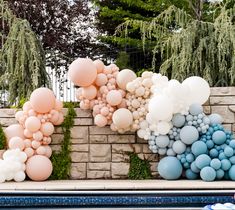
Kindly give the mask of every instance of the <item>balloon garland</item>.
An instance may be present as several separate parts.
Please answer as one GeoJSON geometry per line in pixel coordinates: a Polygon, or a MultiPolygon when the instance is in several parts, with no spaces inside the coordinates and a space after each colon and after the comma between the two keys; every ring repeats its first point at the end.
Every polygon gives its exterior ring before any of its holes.
{"type": "Polygon", "coordinates": [[[63,121],[63,115],[61,111],[63,107],[62,102],[56,99],[52,91],[47,88],[37,88],[31,95],[29,100],[23,106],[23,110],[16,112],[15,117],[19,123],[8,126],[4,131],[7,138],[8,146],[8,150],[3,154],[3,158],[0,162],[0,182],[6,182],[4,181],[14,180],[18,182],[24,180],[27,174],[30,179],[37,181],[42,181],[47,179],[52,172],[52,165],[50,159],[52,151],[49,145],[51,142],[51,136],[54,131],[54,125],[60,125],[63,121]]]}
{"type": "Polygon", "coordinates": [[[202,105],[207,101],[210,95],[210,88],[208,83],[202,78],[195,76],[189,77],[181,83],[175,79],[169,81],[167,77],[151,72],[143,72],[141,77],[137,77],[133,71],[127,69],[120,71],[118,67],[113,64],[105,66],[101,60],[92,61],[91,59],[79,58],[69,66],[69,78],[75,85],[80,87],[77,91],[77,97],[80,102],[81,109],[90,109],[93,111],[94,121],[97,126],[102,127],[110,125],[111,129],[120,133],[128,131],[137,131],[138,136],[148,141],[150,150],[155,154],[166,155],[158,164],[158,173],[165,179],[177,179],[182,176],[188,179],[193,179],[200,178],[205,181],[211,181],[224,178],[235,180],[235,141],[230,131],[225,131],[222,125],[222,117],[217,114],[205,115],[202,105]]]}

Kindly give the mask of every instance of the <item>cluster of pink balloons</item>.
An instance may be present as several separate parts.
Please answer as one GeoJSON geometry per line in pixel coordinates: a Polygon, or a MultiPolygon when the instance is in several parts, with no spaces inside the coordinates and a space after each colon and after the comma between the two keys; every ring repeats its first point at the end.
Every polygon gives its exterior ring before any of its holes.
{"type": "Polygon", "coordinates": [[[5,133],[7,138],[8,143],[8,147],[10,150],[19,149],[26,154],[27,158],[26,167],[26,172],[29,177],[33,180],[37,181],[41,181],[47,179],[50,175],[52,171],[52,165],[50,159],[49,159],[52,153],[51,147],[49,145],[51,142],[51,136],[54,131],[54,125],[60,125],[64,119],[62,111],[63,106],[62,102],[56,99],[53,93],[50,89],[46,88],[38,88],[30,95],[30,100],[26,102],[23,106],[23,110],[16,112],[15,117],[19,123],[11,125],[5,129],[5,133]]]}
{"type": "Polygon", "coordinates": [[[107,125],[111,125],[113,122],[113,115],[117,109],[126,108],[126,102],[125,98],[126,94],[126,85],[132,78],[136,78],[136,75],[130,70],[123,70],[121,75],[119,72],[119,68],[114,64],[108,65],[110,66],[105,66],[103,62],[99,60],[92,61],[91,59],[81,58],[76,59],[78,60],[73,61],[69,68],[68,74],[70,79],[75,85],[81,87],[77,89],[76,96],[80,103],[80,107],[83,109],[89,109],[93,110],[93,115],[95,124],[100,127],[103,127],[107,125]],[[128,75],[128,77],[125,76],[128,75]]]}

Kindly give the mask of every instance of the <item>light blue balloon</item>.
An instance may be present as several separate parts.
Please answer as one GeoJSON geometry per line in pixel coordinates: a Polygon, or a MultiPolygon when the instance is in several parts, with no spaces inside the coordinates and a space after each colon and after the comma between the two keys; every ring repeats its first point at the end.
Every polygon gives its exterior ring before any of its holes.
{"type": "Polygon", "coordinates": [[[228,146],[226,146],[224,150],[224,153],[226,157],[230,157],[233,156],[234,152],[233,153],[233,148],[232,148],[228,146]]]}
{"type": "Polygon", "coordinates": [[[176,157],[169,156],[167,157],[163,157],[165,158],[161,159],[158,165],[158,171],[161,177],[168,180],[174,180],[178,179],[181,176],[183,168],[180,162],[176,157]]]}
{"type": "Polygon", "coordinates": [[[221,169],[225,171],[229,170],[231,168],[231,164],[229,160],[228,159],[224,159],[222,160],[221,161],[221,169]]]}
{"type": "Polygon", "coordinates": [[[199,173],[200,171],[200,170],[196,165],[195,161],[193,162],[192,162],[190,167],[193,172],[195,173],[199,173]]]}
{"type": "Polygon", "coordinates": [[[186,146],[182,141],[178,140],[179,141],[175,141],[172,146],[173,151],[177,154],[181,154],[185,152],[186,148],[186,146]]]}
{"type": "Polygon", "coordinates": [[[222,165],[220,160],[216,158],[214,159],[212,159],[210,163],[210,166],[216,170],[220,169],[221,165],[222,165]]]}
{"type": "Polygon", "coordinates": [[[230,161],[232,165],[235,165],[235,156],[233,156],[229,158],[229,162],[230,161]]]}
{"type": "Polygon", "coordinates": [[[203,123],[206,125],[209,125],[210,124],[210,120],[206,115],[203,119],[203,123]]]}
{"type": "Polygon", "coordinates": [[[219,130],[215,132],[214,132],[212,136],[212,139],[215,144],[220,145],[224,143],[225,143],[226,139],[226,135],[225,132],[219,130]]]}
{"type": "Polygon", "coordinates": [[[216,172],[216,179],[222,179],[223,178],[225,173],[224,172],[222,169],[218,169],[216,172]]]}
{"type": "Polygon", "coordinates": [[[198,131],[195,127],[191,126],[185,126],[181,129],[180,133],[180,137],[182,141],[183,142],[188,145],[190,145],[194,142],[198,140],[199,136],[199,132],[198,131]]]}
{"type": "Polygon", "coordinates": [[[226,159],[227,158],[224,153],[225,152],[222,152],[220,153],[218,158],[221,160],[226,159]]]}
{"type": "Polygon", "coordinates": [[[167,156],[175,156],[177,154],[172,150],[174,149],[170,148],[167,150],[167,156]]]}
{"type": "Polygon", "coordinates": [[[193,121],[193,116],[189,114],[189,115],[186,116],[186,119],[189,123],[189,121],[193,121]]]}
{"type": "Polygon", "coordinates": [[[207,166],[203,168],[200,172],[200,177],[201,177],[203,181],[214,181],[216,177],[216,171],[211,167],[207,166]]]}
{"type": "Polygon", "coordinates": [[[208,155],[204,154],[202,154],[198,156],[195,161],[196,166],[200,169],[204,169],[203,168],[210,165],[211,159],[208,155]]]}
{"type": "Polygon", "coordinates": [[[229,170],[228,175],[229,173],[229,178],[234,181],[235,181],[235,165],[233,165],[229,170]]]}
{"type": "Polygon", "coordinates": [[[165,148],[159,148],[158,150],[158,154],[161,155],[165,155],[167,151],[167,149],[165,148]]]}
{"type": "Polygon", "coordinates": [[[213,114],[212,114],[208,116],[210,120],[210,123],[211,125],[216,124],[222,124],[223,120],[223,117],[222,119],[221,115],[215,113],[213,114]]]}
{"type": "Polygon", "coordinates": [[[194,155],[190,153],[191,154],[187,154],[186,157],[187,162],[189,162],[189,163],[193,162],[195,158],[194,159],[194,155]]]}
{"type": "Polygon", "coordinates": [[[191,148],[192,152],[196,157],[202,154],[206,154],[207,152],[207,145],[202,141],[197,141],[193,143],[191,148]]]}
{"type": "Polygon", "coordinates": [[[210,157],[214,158],[218,157],[219,153],[215,148],[214,148],[210,150],[209,153],[210,157]]]}
{"type": "Polygon", "coordinates": [[[214,147],[214,142],[212,140],[208,140],[207,142],[206,140],[206,144],[208,148],[209,149],[210,149],[214,147]]]}
{"type": "Polygon", "coordinates": [[[187,169],[185,173],[186,178],[190,180],[194,180],[198,178],[198,174],[193,172],[191,169],[187,169]]]}
{"type": "Polygon", "coordinates": [[[155,142],[158,147],[163,148],[167,147],[170,141],[168,136],[166,135],[159,135],[161,136],[157,136],[155,140],[155,142]]]}
{"type": "Polygon", "coordinates": [[[194,115],[198,115],[202,113],[203,113],[203,107],[199,104],[195,103],[191,105],[190,104],[189,110],[190,114],[194,115]]]}
{"type": "Polygon", "coordinates": [[[233,148],[234,150],[235,148],[235,140],[234,139],[230,141],[229,146],[233,148]]]}
{"type": "Polygon", "coordinates": [[[172,119],[172,122],[173,126],[178,127],[182,127],[184,125],[186,120],[184,115],[182,115],[178,113],[179,114],[175,114],[172,119]]]}

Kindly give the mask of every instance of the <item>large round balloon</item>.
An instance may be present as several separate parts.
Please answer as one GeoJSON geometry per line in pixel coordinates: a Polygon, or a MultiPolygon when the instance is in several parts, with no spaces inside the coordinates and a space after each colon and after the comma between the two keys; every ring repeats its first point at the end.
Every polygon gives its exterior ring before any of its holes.
{"type": "Polygon", "coordinates": [[[188,101],[190,105],[194,103],[203,104],[207,101],[210,95],[210,87],[207,81],[200,77],[196,76],[192,76],[184,80],[182,84],[183,85],[188,87],[190,91],[189,95],[186,97],[188,97],[188,101]]]}
{"type": "Polygon", "coordinates": [[[47,157],[40,155],[36,155],[34,156],[29,158],[27,162],[26,163],[26,173],[31,180],[38,181],[43,181],[47,179],[51,174],[53,169],[51,161],[47,157]]]}
{"type": "Polygon", "coordinates": [[[131,112],[127,109],[123,108],[119,108],[121,109],[116,110],[113,114],[112,118],[113,122],[118,129],[123,129],[127,128],[131,125],[133,121],[133,117],[131,112]]]}
{"type": "Polygon", "coordinates": [[[26,138],[24,136],[24,129],[22,125],[18,124],[13,124],[9,126],[4,130],[7,140],[9,141],[12,137],[17,137],[15,136],[22,138],[22,139],[26,138]]]}
{"type": "Polygon", "coordinates": [[[30,117],[29,116],[25,122],[25,125],[26,129],[30,131],[31,132],[35,132],[39,130],[41,126],[41,122],[40,121],[37,117],[33,116],[30,117]]]}
{"type": "Polygon", "coordinates": [[[106,97],[107,102],[112,106],[116,106],[122,102],[122,97],[121,93],[117,90],[113,90],[109,91],[106,97]]]}
{"type": "Polygon", "coordinates": [[[132,81],[137,78],[136,74],[131,70],[127,69],[123,69],[125,70],[120,71],[117,76],[117,83],[120,88],[124,90],[126,90],[126,87],[127,83],[131,82],[132,81]]]}
{"type": "Polygon", "coordinates": [[[69,67],[69,69],[68,74],[70,79],[74,84],[78,86],[85,87],[89,86],[95,81],[97,74],[97,69],[95,64],[93,63],[91,59],[81,58],[76,59],[78,60],[73,61],[69,67]]]}
{"type": "Polygon", "coordinates": [[[176,157],[168,156],[160,160],[159,164],[158,165],[158,171],[161,177],[168,180],[175,180],[179,178],[181,176],[182,172],[183,169],[181,164],[179,160],[176,157]]]}
{"type": "Polygon", "coordinates": [[[46,113],[52,110],[55,106],[55,101],[56,99],[53,93],[50,89],[46,88],[39,88],[35,90],[34,90],[30,97],[30,103],[33,109],[39,113],[46,113]]]}
{"type": "Polygon", "coordinates": [[[90,86],[82,88],[82,94],[86,99],[91,100],[95,98],[97,94],[97,90],[95,86],[91,85],[90,86]]]}

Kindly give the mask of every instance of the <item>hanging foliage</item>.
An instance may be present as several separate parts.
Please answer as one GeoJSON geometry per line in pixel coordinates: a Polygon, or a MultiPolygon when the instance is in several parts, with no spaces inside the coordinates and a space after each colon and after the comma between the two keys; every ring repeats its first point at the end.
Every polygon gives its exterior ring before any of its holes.
{"type": "Polygon", "coordinates": [[[43,49],[41,43],[35,34],[31,29],[29,23],[25,20],[14,17],[4,1],[0,0],[0,5],[6,9],[0,14],[0,19],[2,20],[2,24],[9,24],[7,25],[9,32],[7,36],[4,40],[0,54],[1,71],[0,84],[1,88],[7,90],[9,95],[9,104],[13,104],[23,98],[28,98],[32,91],[37,88],[43,86],[49,86],[49,78],[46,71],[45,64],[45,54],[43,49]]]}
{"type": "MultiPolygon", "coordinates": [[[[157,44],[154,49],[154,56],[160,51],[162,62],[160,68],[160,72],[170,78],[173,78],[182,81],[187,77],[193,75],[197,75],[204,78],[213,86],[227,86],[235,84],[235,32],[234,30],[235,24],[234,20],[235,16],[235,9],[234,2],[231,7],[231,2],[227,3],[224,5],[221,4],[219,9],[211,10],[216,14],[211,14],[214,18],[209,21],[194,18],[183,10],[179,9],[174,6],[170,7],[151,21],[129,20],[118,27],[116,33],[126,31],[126,37],[130,28],[138,27],[142,35],[142,40],[144,45],[146,40],[153,40],[157,42],[157,44]]],[[[153,70],[155,70],[154,62],[157,57],[153,57],[153,70]]]]}

